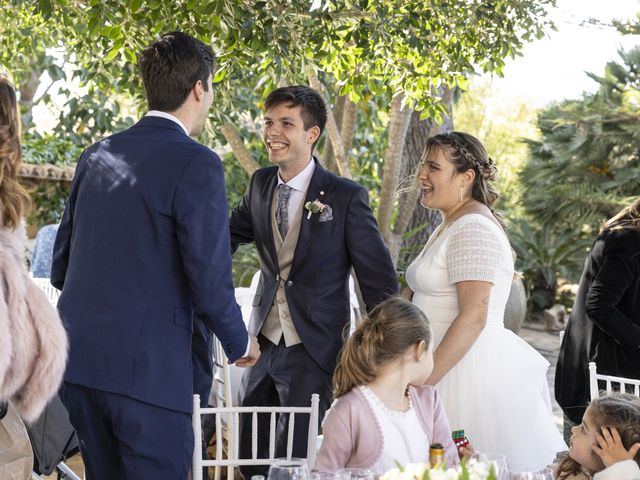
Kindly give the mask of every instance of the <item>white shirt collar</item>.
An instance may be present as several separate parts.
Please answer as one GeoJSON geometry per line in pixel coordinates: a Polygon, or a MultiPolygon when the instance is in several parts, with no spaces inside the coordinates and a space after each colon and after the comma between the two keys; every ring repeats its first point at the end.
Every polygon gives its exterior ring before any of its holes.
{"type": "Polygon", "coordinates": [[[155,110],[150,110],[145,116],[155,117],[159,117],[167,119],[173,121],[179,125],[183,130],[189,137],[189,133],[185,125],[176,117],[166,112],[155,110]]]}
{"type": "Polygon", "coordinates": [[[295,190],[302,192],[306,192],[310,183],[313,174],[315,169],[315,162],[312,157],[309,162],[305,168],[298,174],[287,182],[284,182],[278,172],[278,185],[285,183],[289,186],[295,190]]]}

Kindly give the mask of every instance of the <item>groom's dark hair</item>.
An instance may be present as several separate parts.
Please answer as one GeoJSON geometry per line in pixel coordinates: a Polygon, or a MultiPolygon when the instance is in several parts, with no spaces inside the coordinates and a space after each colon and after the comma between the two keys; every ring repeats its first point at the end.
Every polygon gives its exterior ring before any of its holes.
{"type": "Polygon", "coordinates": [[[210,47],[199,40],[181,32],[173,32],[162,35],[160,39],[145,48],[139,55],[138,62],[147,98],[149,109],[170,112],[177,110],[185,101],[196,82],[201,79],[205,92],[210,88],[208,80],[214,66],[214,55],[210,47]]]}
{"type": "MultiPolygon", "coordinates": [[[[300,106],[305,131],[314,126],[319,126],[321,135],[326,125],[327,119],[327,109],[324,101],[320,94],[315,90],[307,86],[298,85],[292,86],[281,87],[273,91],[267,96],[264,107],[265,111],[282,104],[286,104],[290,108],[300,106]]],[[[319,136],[313,146],[317,144],[319,136]]]]}

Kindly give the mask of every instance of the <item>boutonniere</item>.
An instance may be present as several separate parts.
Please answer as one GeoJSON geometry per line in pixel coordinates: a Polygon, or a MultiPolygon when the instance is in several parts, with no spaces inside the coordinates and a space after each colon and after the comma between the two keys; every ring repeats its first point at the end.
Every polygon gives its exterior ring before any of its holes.
{"type": "Polygon", "coordinates": [[[322,203],[317,199],[305,203],[304,207],[308,210],[307,219],[310,219],[312,214],[315,214],[322,213],[327,207],[328,206],[322,203]]]}

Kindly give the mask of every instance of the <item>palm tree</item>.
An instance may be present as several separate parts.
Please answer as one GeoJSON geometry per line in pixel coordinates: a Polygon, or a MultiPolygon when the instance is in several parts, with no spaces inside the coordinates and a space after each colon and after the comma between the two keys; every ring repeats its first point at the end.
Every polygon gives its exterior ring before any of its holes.
{"type": "Polygon", "coordinates": [[[621,63],[610,62],[606,65],[604,76],[588,75],[601,85],[595,94],[586,94],[579,100],[568,100],[545,109],[538,115],[537,125],[541,133],[541,141],[525,140],[529,148],[529,158],[521,173],[524,209],[537,223],[553,225],[556,231],[568,230],[578,237],[592,237],[603,220],[610,217],[637,194],[640,183],[640,82],[640,47],[626,52],[620,51],[621,63]]]}

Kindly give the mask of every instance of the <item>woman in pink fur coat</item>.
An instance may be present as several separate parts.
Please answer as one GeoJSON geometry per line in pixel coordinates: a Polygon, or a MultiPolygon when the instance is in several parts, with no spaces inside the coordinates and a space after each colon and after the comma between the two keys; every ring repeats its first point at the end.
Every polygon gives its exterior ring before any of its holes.
{"type": "Polygon", "coordinates": [[[25,231],[21,223],[22,213],[29,200],[27,193],[18,182],[18,174],[21,158],[19,113],[16,100],[15,90],[7,78],[0,74],[0,401],[10,400],[25,421],[32,422],[36,420],[60,385],[67,357],[67,336],[58,314],[45,295],[29,278],[24,262],[25,231]]]}

